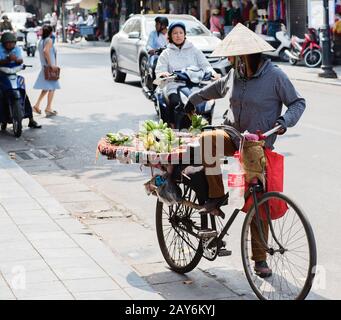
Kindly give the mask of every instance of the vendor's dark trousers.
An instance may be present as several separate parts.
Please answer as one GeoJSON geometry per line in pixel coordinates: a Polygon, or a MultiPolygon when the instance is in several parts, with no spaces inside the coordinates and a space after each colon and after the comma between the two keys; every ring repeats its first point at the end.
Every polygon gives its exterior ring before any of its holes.
{"type": "MultiPolygon", "coordinates": [[[[205,168],[205,174],[207,179],[209,191],[209,198],[218,198],[223,197],[225,193],[219,161],[221,159],[225,156],[233,156],[236,151],[236,147],[231,138],[224,130],[214,130],[203,132],[200,139],[202,161],[205,168]]],[[[255,219],[252,220],[251,227],[251,231],[252,259],[255,261],[266,261],[266,252],[261,243],[260,237],[255,219]]],[[[265,241],[267,242],[269,228],[267,222],[262,221],[265,241]]],[[[227,180],[227,177],[223,178],[227,180]]]]}

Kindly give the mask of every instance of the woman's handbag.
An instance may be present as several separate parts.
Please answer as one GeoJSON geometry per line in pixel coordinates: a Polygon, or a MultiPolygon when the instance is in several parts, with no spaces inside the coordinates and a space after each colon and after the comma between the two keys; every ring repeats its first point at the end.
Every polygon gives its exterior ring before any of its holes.
{"type": "Polygon", "coordinates": [[[55,81],[59,79],[60,75],[60,68],[56,66],[44,66],[44,74],[45,80],[50,81],[55,81]]]}

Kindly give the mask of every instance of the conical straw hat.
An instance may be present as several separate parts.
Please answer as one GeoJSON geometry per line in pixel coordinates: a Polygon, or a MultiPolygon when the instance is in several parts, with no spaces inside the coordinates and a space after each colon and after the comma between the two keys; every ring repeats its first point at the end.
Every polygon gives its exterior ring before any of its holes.
{"type": "Polygon", "coordinates": [[[212,57],[233,56],[245,55],[258,53],[275,50],[272,46],[255,33],[239,22],[233,29],[217,47],[211,55],[212,57]]]}

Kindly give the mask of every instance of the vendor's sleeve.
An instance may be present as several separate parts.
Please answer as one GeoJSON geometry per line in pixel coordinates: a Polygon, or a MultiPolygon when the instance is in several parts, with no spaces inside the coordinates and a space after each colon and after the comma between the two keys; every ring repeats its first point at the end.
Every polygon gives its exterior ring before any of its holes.
{"type": "Polygon", "coordinates": [[[189,97],[190,100],[193,105],[197,105],[205,101],[206,101],[214,99],[219,99],[225,97],[229,89],[229,80],[231,76],[232,76],[230,71],[226,76],[221,78],[222,79],[217,80],[211,84],[196,92],[189,97]]]}
{"type": "Polygon", "coordinates": [[[284,72],[280,71],[279,75],[276,80],[275,87],[276,85],[276,90],[282,102],[287,108],[287,109],[284,115],[280,117],[279,122],[285,127],[293,127],[298,122],[302,115],[306,107],[306,103],[304,98],[297,92],[292,83],[284,72]]]}

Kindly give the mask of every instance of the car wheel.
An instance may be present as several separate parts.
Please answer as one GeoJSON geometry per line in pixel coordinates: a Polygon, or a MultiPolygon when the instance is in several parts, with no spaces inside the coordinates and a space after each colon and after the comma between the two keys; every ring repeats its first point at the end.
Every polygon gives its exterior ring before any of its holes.
{"type": "Polygon", "coordinates": [[[112,61],[111,70],[112,68],[112,75],[115,82],[119,83],[123,83],[125,82],[126,74],[120,71],[119,70],[117,54],[114,52],[113,51],[111,59],[112,61]]]}
{"type": "Polygon", "coordinates": [[[140,64],[140,71],[141,85],[143,89],[146,85],[147,76],[147,72],[148,58],[145,56],[144,55],[141,59],[140,64]]]}

